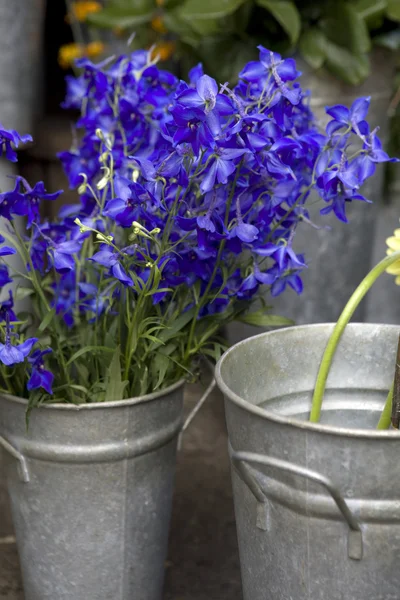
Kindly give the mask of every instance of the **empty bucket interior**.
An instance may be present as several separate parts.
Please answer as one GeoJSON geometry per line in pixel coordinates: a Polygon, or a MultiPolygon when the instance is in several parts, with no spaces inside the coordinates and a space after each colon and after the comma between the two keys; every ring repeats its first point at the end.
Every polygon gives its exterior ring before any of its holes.
{"type": "MultiPolygon", "coordinates": [[[[278,330],[259,335],[241,342],[229,350],[222,359],[217,374],[226,386],[225,393],[231,394],[251,404],[275,413],[300,420],[308,420],[316,377],[323,353],[333,328],[331,324],[318,324],[278,330]]],[[[349,324],[346,329],[337,349],[328,379],[321,418],[321,424],[351,428],[375,428],[394,375],[395,361],[400,327],[388,325],[349,324]]]]}

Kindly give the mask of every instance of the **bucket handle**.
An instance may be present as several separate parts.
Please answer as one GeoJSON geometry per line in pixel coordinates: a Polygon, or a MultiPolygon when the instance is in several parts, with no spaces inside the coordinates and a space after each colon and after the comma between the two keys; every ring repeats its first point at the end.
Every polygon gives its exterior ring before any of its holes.
{"type": "Polygon", "coordinates": [[[246,463],[254,463],[277,468],[315,482],[321,484],[329,493],[335,502],[345,520],[349,527],[348,544],[348,557],[355,560],[361,560],[363,552],[363,543],[361,527],[357,519],[351,511],[339,490],[330,479],[310,469],[296,465],[280,459],[250,452],[238,452],[229,447],[231,459],[243,481],[246,483],[258,502],[257,515],[257,527],[263,530],[267,530],[266,507],[267,500],[255,478],[246,467],[246,463]]]}
{"type": "Polygon", "coordinates": [[[180,431],[178,441],[178,449],[180,450],[182,443],[182,438],[184,433],[191,423],[210,395],[213,391],[216,386],[216,382],[215,378],[213,378],[206,390],[194,407],[190,412],[184,422],[180,431]]]}
{"type": "Polygon", "coordinates": [[[7,441],[4,437],[0,436],[0,444],[4,449],[6,451],[12,456],[18,460],[19,464],[19,470],[18,468],[20,478],[22,482],[27,483],[30,481],[29,470],[28,472],[27,462],[25,458],[12,444],[7,441]]]}

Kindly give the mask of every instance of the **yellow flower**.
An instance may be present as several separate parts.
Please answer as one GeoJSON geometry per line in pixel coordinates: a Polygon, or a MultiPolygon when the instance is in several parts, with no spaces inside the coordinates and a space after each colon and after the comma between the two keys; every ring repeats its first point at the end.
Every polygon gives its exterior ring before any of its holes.
{"type": "MultiPolygon", "coordinates": [[[[395,252],[400,251],[400,229],[396,229],[393,236],[387,238],[386,243],[388,247],[386,254],[389,255],[393,254],[395,252]]],[[[386,269],[386,272],[392,275],[396,275],[395,282],[398,285],[400,285],[400,259],[399,259],[386,269]]]]}
{"type": "Polygon", "coordinates": [[[165,61],[173,55],[176,45],[174,41],[164,41],[166,42],[161,42],[157,44],[153,47],[151,56],[153,60],[158,57],[161,61],[165,61]]]}
{"type": "Polygon", "coordinates": [[[102,10],[102,7],[100,3],[96,1],[78,1],[72,3],[71,8],[72,17],[79,21],[85,21],[88,15],[91,14],[96,13],[102,10]]]}
{"type": "Polygon", "coordinates": [[[167,33],[167,29],[161,16],[159,15],[158,15],[154,17],[153,18],[151,22],[152,29],[158,33],[163,34],[167,33]]]}
{"type": "Polygon", "coordinates": [[[70,43],[60,47],[58,55],[58,61],[60,65],[63,69],[67,69],[74,64],[75,60],[82,57],[84,54],[84,48],[82,45],[74,43],[70,43]]]}
{"type": "Polygon", "coordinates": [[[90,58],[94,58],[100,55],[104,52],[105,48],[104,44],[100,41],[90,42],[87,46],[80,45],[82,44],[71,43],[60,47],[58,55],[58,62],[63,69],[67,69],[72,66],[77,59],[87,55],[90,58]]]}
{"type": "Polygon", "coordinates": [[[90,58],[95,58],[99,56],[104,53],[105,49],[105,46],[103,42],[99,41],[93,41],[86,46],[86,49],[85,54],[90,58]]]}
{"type": "Polygon", "coordinates": [[[164,2],[164,0],[156,0],[156,5],[159,7],[163,6],[164,2]]]}

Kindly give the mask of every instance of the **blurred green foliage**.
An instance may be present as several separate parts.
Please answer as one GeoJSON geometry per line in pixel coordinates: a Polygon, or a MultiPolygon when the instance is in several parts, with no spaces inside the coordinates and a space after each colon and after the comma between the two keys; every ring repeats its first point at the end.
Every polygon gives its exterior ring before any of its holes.
{"type": "Polygon", "coordinates": [[[136,30],[136,46],[146,47],[163,39],[176,41],[175,56],[184,72],[196,62],[202,61],[207,72],[221,81],[232,81],[233,76],[245,62],[258,57],[256,48],[259,44],[284,54],[300,54],[313,69],[325,68],[347,83],[357,85],[367,77],[370,69],[368,55],[374,42],[394,50],[400,48],[400,0],[299,0],[295,1],[285,0],[107,0],[102,11],[90,15],[89,22],[92,26],[123,31],[128,35],[136,30]]]}

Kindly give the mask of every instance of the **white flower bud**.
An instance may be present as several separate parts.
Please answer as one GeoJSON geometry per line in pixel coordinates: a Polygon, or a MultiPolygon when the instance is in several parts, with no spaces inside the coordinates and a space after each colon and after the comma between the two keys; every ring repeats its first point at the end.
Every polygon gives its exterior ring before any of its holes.
{"type": "Polygon", "coordinates": [[[86,174],[82,173],[80,173],[80,175],[83,179],[83,181],[80,185],[77,190],[78,194],[81,195],[85,193],[87,188],[87,178],[86,174]]]}

